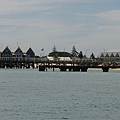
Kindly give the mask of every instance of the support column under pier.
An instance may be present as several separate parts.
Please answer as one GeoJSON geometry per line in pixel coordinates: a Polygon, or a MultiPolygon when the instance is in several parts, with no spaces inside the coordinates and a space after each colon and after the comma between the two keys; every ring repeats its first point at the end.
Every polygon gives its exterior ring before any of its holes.
{"type": "Polygon", "coordinates": [[[33,62],[32,65],[31,65],[34,70],[35,66],[33,62]]]}
{"type": "Polygon", "coordinates": [[[39,66],[39,71],[45,71],[45,66],[39,66]]]}
{"type": "Polygon", "coordinates": [[[73,70],[75,72],[80,72],[80,68],[78,67],[74,67],[73,70]]]}
{"type": "Polygon", "coordinates": [[[58,69],[60,69],[60,71],[66,71],[66,67],[64,66],[62,66],[58,69]]]}
{"type": "Polygon", "coordinates": [[[28,63],[26,67],[28,69],[30,69],[30,63],[28,63]]]}
{"type": "Polygon", "coordinates": [[[87,72],[88,68],[86,67],[82,67],[81,70],[81,72],[87,72]]]}
{"type": "Polygon", "coordinates": [[[103,72],[109,72],[109,67],[104,67],[102,68],[103,72]]]}

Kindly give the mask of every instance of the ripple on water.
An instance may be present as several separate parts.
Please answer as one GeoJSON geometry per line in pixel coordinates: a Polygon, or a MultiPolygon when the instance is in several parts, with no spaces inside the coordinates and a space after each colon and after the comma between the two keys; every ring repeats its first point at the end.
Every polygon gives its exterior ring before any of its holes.
{"type": "Polygon", "coordinates": [[[57,72],[39,72],[36,70],[7,70],[7,75],[5,70],[0,71],[0,116],[1,120],[52,120],[56,119],[59,120],[63,119],[76,120],[82,119],[83,120],[94,120],[92,119],[99,120],[119,120],[120,116],[120,89],[120,74],[113,72],[106,74],[101,73],[97,72],[79,73],[65,72],[67,73],[57,72]]]}

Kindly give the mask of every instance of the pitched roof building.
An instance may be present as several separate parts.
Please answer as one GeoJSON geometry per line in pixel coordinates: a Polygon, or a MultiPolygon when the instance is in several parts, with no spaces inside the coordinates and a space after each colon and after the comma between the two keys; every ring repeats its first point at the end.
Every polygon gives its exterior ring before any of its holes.
{"type": "MultiPolygon", "coordinates": [[[[19,46],[15,51],[15,47],[13,50],[13,48],[9,48],[7,45],[6,48],[0,53],[0,57],[12,57],[19,58],[17,57],[21,58],[24,57],[28,57],[32,58],[35,57],[35,54],[31,47],[28,49],[27,52],[23,52],[21,48],[19,46]],[[12,50],[11,51],[11,49],[12,49],[12,50]]],[[[25,50],[23,50],[25,51],[27,50],[25,50]]]]}
{"type": "Polygon", "coordinates": [[[20,47],[18,47],[14,53],[15,55],[15,57],[23,57],[24,55],[24,54],[20,47]]]}
{"type": "Polygon", "coordinates": [[[11,57],[12,55],[12,53],[8,46],[3,50],[2,54],[1,52],[1,57],[11,57]]]}
{"type": "Polygon", "coordinates": [[[102,61],[109,62],[120,62],[120,52],[103,52],[102,54],[101,52],[100,58],[102,61]]]}
{"type": "Polygon", "coordinates": [[[120,52],[104,52],[102,53],[101,53],[100,57],[120,57],[120,52]]]}
{"type": "Polygon", "coordinates": [[[27,56],[32,58],[35,57],[35,54],[31,48],[31,46],[26,53],[27,56]]]}

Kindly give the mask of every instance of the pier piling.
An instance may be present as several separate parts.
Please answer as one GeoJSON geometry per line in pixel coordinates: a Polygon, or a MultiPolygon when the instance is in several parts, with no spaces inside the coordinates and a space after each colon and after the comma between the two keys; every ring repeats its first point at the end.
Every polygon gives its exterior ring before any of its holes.
{"type": "Polygon", "coordinates": [[[109,67],[104,67],[102,68],[103,72],[109,72],[109,67]]]}
{"type": "Polygon", "coordinates": [[[82,67],[81,70],[81,72],[87,72],[88,68],[86,67],[82,67]]]}

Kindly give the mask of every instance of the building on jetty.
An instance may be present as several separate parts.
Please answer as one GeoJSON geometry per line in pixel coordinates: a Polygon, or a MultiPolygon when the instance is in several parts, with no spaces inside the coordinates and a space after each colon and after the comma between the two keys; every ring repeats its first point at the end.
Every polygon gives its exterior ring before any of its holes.
{"type": "Polygon", "coordinates": [[[35,53],[33,52],[32,48],[30,48],[25,52],[24,53],[20,47],[18,47],[15,51],[11,51],[11,49],[7,46],[1,53],[1,57],[5,57],[3,58],[10,57],[21,58],[28,57],[32,58],[35,57],[35,53]]]}
{"type": "Polygon", "coordinates": [[[35,58],[35,54],[33,50],[31,49],[33,48],[29,48],[26,52],[23,52],[21,48],[19,46],[15,51],[11,51],[11,50],[7,45],[6,48],[1,52],[0,57],[0,68],[6,68],[4,67],[10,68],[14,68],[12,67],[16,68],[20,68],[24,67],[29,68],[31,65],[31,63],[33,68],[34,66],[34,62],[33,64],[34,60],[30,61],[30,59],[35,58]]]}
{"type": "Polygon", "coordinates": [[[39,71],[44,71],[52,68],[54,72],[55,67],[60,69],[60,71],[76,71],[87,72],[88,68],[101,68],[104,72],[108,72],[110,67],[111,68],[115,69],[116,68],[120,68],[120,52],[108,53],[101,53],[100,57],[99,58],[95,58],[93,59],[92,57],[88,58],[86,57],[74,56],[71,54],[67,52],[61,52],[55,51],[48,54],[50,55],[46,56],[41,56],[43,57],[35,56],[35,54],[31,47],[28,50],[24,51],[18,46],[14,51],[10,49],[7,45],[6,47],[0,54],[0,68],[30,68],[30,67],[34,68],[39,66],[39,71]]]}
{"type": "Polygon", "coordinates": [[[116,62],[120,63],[120,52],[105,52],[101,53],[101,54],[99,59],[104,62],[114,62],[118,63],[116,62]]]}
{"type": "MultiPolygon", "coordinates": [[[[62,60],[59,58],[62,57],[57,55],[57,58],[55,55],[55,59],[53,55],[52,57],[54,58],[52,59],[48,62],[44,62],[44,64],[40,64],[39,67],[39,71],[47,71],[45,70],[50,69],[52,68],[54,72],[55,67],[56,68],[60,69],[60,71],[76,71],[87,72],[88,68],[96,68],[94,69],[98,68],[103,70],[103,72],[108,72],[110,68],[113,69],[120,68],[120,53],[119,52],[115,53],[102,53],[100,57],[95,59],[89,58],[81,58],[73,56],[71,57],[70,55],[71,60],[68,61],[64,59],[62,60]]],[[[65,55],[64,57],[66,57],[65,55]]]]}

